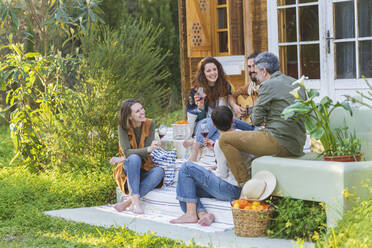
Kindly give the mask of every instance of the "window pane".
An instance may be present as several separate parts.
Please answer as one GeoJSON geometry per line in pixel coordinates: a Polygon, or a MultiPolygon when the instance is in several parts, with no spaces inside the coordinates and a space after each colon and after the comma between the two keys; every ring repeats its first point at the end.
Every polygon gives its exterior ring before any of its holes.
{"type": "Polygon", "coordinates": [[[368,41],[362,41],[359,43],[359,47],[360,51],[359,50],[360,62],[360,75],[363,76],[370,78],[372,77],[372,41],[370,40],[368,41]]]}
{"type": "Polygon", "coordinates": [[[296,9],[294,8],[290,8],[286,9],[282,9],[278,10],[278,20],[279,42],[292,42],[297,41],[296,32],[296,9]]]}
{"type": "Polygon", "coordinates": [[[218,0],[218,5],[226,4],[226,0],[218,0]]]}
{"type": "Polygon", "coordinates": [[[220,29],[227,28],[227,9],[225,8],[218,8],[218,28],[220,29]]]}
{"type": "Polygon", "coordinates": [[[318,0],[299,0],[299,3],[305,3],[314,2],[318,2],[318,0]]]}
{"type": "Polygon", "coordinates": [[[350,2],[344,2],[334,3],[334,10],[335,18],[334,16],[335,32],[335,38],[337,39],[348,38],[354,38],[355,36],[355,31],[354,26],[355,28],[354,17],[354,5],[353,1],[348,1],[350,2]]]}
{"type": "Polygon", "coordinates": [[[356,78],[356,74],[355,53],[355,43],[353,42],[344,42],[342,43],[336,43],[335,46],[336,68],[335,76],[336,74],[336,79],[351,78],[356,78]]]}
{"type": "Polygon", "coordinates": [[[297,51],[297,47],[295,46],[280,46],[279,49],[280,58],[281,70],[284,74],[291,76],[295,78],[298,78],[298,70],[297,51]]]}
{"type": "Polygon", "coordinates": [[[220,52],[228,52],[228,32],[218,32],[219,51],[220,52]]]}
{"type": "Polygon", "coordinates": [[[300,7],[300,15],[299,19],[300,31],[300,40],[303,41],[310,41],[319,40],[319,27],[318,8],[318,5],[302,7],[300,7]]]}
{"type": "Polygon", "coordinates": [[[319,45],[317,44],[313,44],[311,45],[303,45],[300,47],[301,63],[301,75],[303,75],[307,76],[311,79],[320,79],[320,68],[319,49],[319,45]]]}
{"type": "Polygon", "coordinates": [[[297,2],[294,0],[278,0],[278,5],[277,3],[278,6],[289,5],[295,4],[297,2]]]}
{"type": "Polygon", "coordinates": [[[359,0],[358,3],[359,26],[359,33],[360,37],[372,36],[372,1],[370,0],[359,0]]]}

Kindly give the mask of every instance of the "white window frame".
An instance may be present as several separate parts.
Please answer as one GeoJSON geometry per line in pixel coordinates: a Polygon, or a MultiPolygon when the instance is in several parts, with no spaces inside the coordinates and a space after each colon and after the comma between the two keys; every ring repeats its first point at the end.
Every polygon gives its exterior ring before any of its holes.
{"type": "MultiPolygon", "coordinates": [[[[318,4],[319,8],[318,12],[319,16],[319,42],[299,42],[279,43],[278,22],[278,14],[277,9],[281,9],[283,7],[277,5],[277,0],[267,0],[268,42],[268,47],[269,51],[279,56],[279,44],[284,45],[292,45],[296,44],[297,48],[298,70],[300,73],[300,61],[299,44],[319,44],[320,68],[320,79],[318,80],[310,79],[305,81],[306,87],[313,88],[320,90],[321,96],[329,96],[332,98],[341,100],[345,94],[355,95],[355,91],[366,89],[366,85],[363,79],[359,79],[359,63],[356,63],[357,77],[356,79],[335,79],[334,40],[330,39],[330,53],[327,52],[328,46],[328,41],[326,35],[328,30],[330,32],[330,36],[333,36],[334,31],[333,18],[333,3],[338,2],[347,2],[351,0],[320,0],[309,3],[298,4],[298,3],[286,6],[296,7],[297,15],[299,7],[318,4]]],[[[371,40],[371,38],[359,37],[357,33],[358,31],[357,22],[355,22],[355,26],[356,38],[346,39],[337,41],[335,42],[348,41],[356,41],[356,61],[359,61],[359,46],[358,41],[367,40],[371,40]]],[[[357,1],[354,1],[355,18],[357,18],[357,1]]],[[[297,37],[299,34],[299,20],[296,18],[297,37]]],[[[368,79],[370,83],[372,80],[368,79]]]]}

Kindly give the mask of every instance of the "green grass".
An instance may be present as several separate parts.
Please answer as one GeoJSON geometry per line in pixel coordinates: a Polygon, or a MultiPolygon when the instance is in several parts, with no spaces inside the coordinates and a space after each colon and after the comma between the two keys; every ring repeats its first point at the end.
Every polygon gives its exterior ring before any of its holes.
{"type": "Polygon", "coordinates": [[[141,235],[125,228],[104,228],[53,218],[43,214],[43,211],[65,208],[87,207],[101,205],[115,202],[114,190],[116,185],[111,175],[111,170],[101,171],[60,172],[52,170],[37,174],[29,172],[18,160],[10,167],[9,162],[14,155],[8,127],[1,126],[0,131],[0,209],[0,247],[188,247],[187,245],[179,241],[159,237],[151,233],[141,235]]]}

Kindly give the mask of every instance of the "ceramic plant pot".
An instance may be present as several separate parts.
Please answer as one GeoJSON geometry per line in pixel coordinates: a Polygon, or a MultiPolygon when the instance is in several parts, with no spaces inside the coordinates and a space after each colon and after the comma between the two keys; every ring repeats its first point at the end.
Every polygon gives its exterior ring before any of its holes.
{"type": "Polygon", "coordinates": [[[355,157],[356,158],[355,160],[353,155],[349,155],[331,156],[323,155],[324,160],[327,161],[345,162],[351,162],[360,161],[361,159],[361,154],[356,154],[355,157]]]}

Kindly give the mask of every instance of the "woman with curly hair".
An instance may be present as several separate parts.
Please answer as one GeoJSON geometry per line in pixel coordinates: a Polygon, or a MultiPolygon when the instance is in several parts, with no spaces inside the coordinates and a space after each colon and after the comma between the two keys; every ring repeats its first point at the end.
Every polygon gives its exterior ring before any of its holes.
{"type": "MultiPolygon", "coordinates": [[[[195,85],[191,90],[187,105],[187,111],[189,116],[192,115],[196,116],[197,125],[194,132],[195,136],[195,140],[188,140],[184,142],[184,146],[187,147],[191,146],[190,161],[196,161],[199,153],[200,147],[204,145],[204,138],[201,134],[200,128],[203,123],[207,123],[208,129],[208,138],[215,141],[219,136],[218,130],[214,127],[210,117],[214,108],[218,106],[229,106],[235,113],[241,113],[244,109],[237,105],[235,99],[231,94],[231,84],[226,80],[225,73],[221,64],[218,60],[212,57],[205,57],[199,62],[195,80],[195,85]]],[[[233,129],[249,130],[253,130],[253,127],[247,123],[238,119],[234,118],[233,129]]]]}

